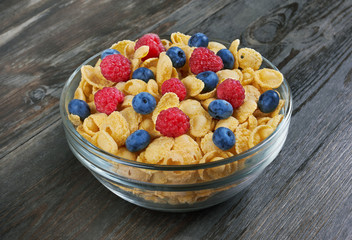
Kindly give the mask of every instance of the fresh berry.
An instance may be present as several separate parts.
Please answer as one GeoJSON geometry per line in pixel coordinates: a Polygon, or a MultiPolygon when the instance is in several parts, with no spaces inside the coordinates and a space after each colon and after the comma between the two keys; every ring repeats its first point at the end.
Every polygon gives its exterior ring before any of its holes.
{"type": "Polygon", "coordinates": [[[208,111],[211,116],[216,119],[225,119],[231,116],[233,112],[233,108],[231,104],[224,100],[218,99],[211,102],[208,107],[208,111]]]}
{"type": "Polygon", "coordinates": [[[162,95],[163,95],[168,92],[172,92],[176,94],[178,97],[180,101],[184,100],[186,96],[186,88],[182,82],[178,79],[176,78],[172,78],[168,80],[167,80],[163,83],[161,87],[161,91],[162,95]]]}
{"type": "Polygon", "coordinates": [[[144,45],[149,46],[149,50],[148,55],[141,59],[143,61],[149,58],[159,57],[159,54],[163,51],[165,51],[165,49],[161,42],[161,41],[158,35],[152,33],[148,33],[143,36],[136,42],[135,46],[135,50],[144,45]]]}
{"type": "Polygon", "coordinates": [[[182,67],[185,65],[186,61],[186,57],[185,53],[181,48],[177,47],[172,47],[167,50],[166,55],[171,59],[173,67],[178,68],[182,67]]]}
{"type": "Polygon", "coordinates": [[[118,105],[123,102],[124,98],[124,94],[120,91],[114,87],[104,87],[104,88],[96,92],[94,96],[94,101],[96,108],[97,111],[109,115],[116,110],[118,105]]]}
{"type": "Polygon", "coordinates": [[[219,81],[217,74],[211,71],[204,71],[206,72],[202,72],[196,75],[196,77],[204,82],[204,87],[201,93],[204,93],[212,91],[217,85],[219,81]]]}
{"type": "Polygon", "coordinates": [[[277,92],[273,90],[269,90],[260,95],[258,102],[258,107],[262,113],[269,113],[274,111],[277,107],[279,103],[280,98],[277,92]]]}
{"type": "Polygon", "coordinates": [[[120,54],[112,54],[114,55],[109,55],[105,57],[102,61],[100,65],[102,75],[107,79],[114,82],[119,82],[126,81],[129,79],[131,71],[131,64],[128,58],[127,58],[120,54]]]}
{"type": "Polygon", "coordinates": [[[208,47],[209,40],[207,36],[205,34],[201,33],[197,33],[190,37],[188,44],[190,47],[208,47]]]}
{"type": "Polygon", "coordinates": [[[155,79],[155,76],[153,72],[149,69],[144,67],[140,67],[134,71],[132,75],[132,79],[139,79],[145,81],[143,82],[147,82],[151,79],[155,79]]]}
{"type": "Polygon", "coordinates": [[[216,55],[220,57],[221,58],[224,65],[224,69],[233,69],[234,63],[234,57],[232,53],[227,49],[222,49],[218,51],[216,55]]]}
{"type": "Polygon", "coordinates": [[[132,102],[132,106],[134,110],[138,113],[145,115],[150,113],[155,109],[156,105],[156,100],[150,93],[146,92],[142,92],[133,97],[132,102]]]}
{"type": "Polygon", "coordinates": [[[125,144],[127,149],[131,152],[137,152],[144,149],[145,148],[149,145],[151,137],[150,136],[148,132],[144,130],[138,130],[134,132],[126,139],[126,140],[125,144]]]}
{"type": "Polygon", "coordinates": [[[220,100],[221,99],[228,101],[232,106],[234,110],[238,108],[243,104],[245,97],[245,91],[243,87],[239,81],[229,78],[218,85],[217,90],[217,96],[220,100]]]}
{"type": "Polygon", "coordinates": [[[222,59],[213,52],[207,48],[201,47],[199,47],[194,50],[189,60],[190,70],[191,68],[192,73],[197,74],[202,73],[200,72],[211,71],[216,72],[222,69],[223,68],[223,64],[222,59]]]}
{"type": "Polygon", "coordinates": [[[220,149],[225,151],[231,149],[235,144],[235,136],[233,132],[228,128],[224,127],[219,127],[214,131],[212,139],[214,144],[220,149]]]}
{"type": "Polygon", "coordinates": [[[68,105],[68,109],[69,113],[74,115],[78,115],[82,121],[90,115],[90,110],[89,106],[85,101],[77,99],[74,99],[70,101],[68,105]]]}
{"type": "Polygon", "coordinates": [[[114,49],[108,49],[104,50],[101,54],[101,59],[103,60],[106,56],[116,54],[120,54],[120,52],[114,49]]]}
{"type": "Polygon", "coordinates": [[[169,108],[165,110],[161,111],[157,118],[156,123],[156,130],[160,132],[163,135],[169,137],[177,137],[187,133],[190,128],[190,121],[188,116],[178,108],[176,107],[172,107],[174,108],[169,108]]]}

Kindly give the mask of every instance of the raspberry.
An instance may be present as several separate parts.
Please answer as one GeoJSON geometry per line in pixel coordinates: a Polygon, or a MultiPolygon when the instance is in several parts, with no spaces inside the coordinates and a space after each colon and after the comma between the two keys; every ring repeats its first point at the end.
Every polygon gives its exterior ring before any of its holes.
{"type": "Polygon", "coordinates": [[[124,98],[124,94],[120,91],[117,89],[113,87],[104,87],[104,88],[96,92],[94,96],[94,101],[96,108],[97,111],[109,115],[116,110],[118,105],[123,102],[124,98]]]}
{"type": "Polygon", "coordinates": [[[160,132],[163,135],[169,137],[177,137],[187,133],[190,128],[190,126],[189,117],[177,107],[172,107],[174,108],[169,108],[165,110],[161,111],[157,118],[156,123],[156,130],[160,132]]]}
{"type": "Polygon", "coordinates": [[[217,90],[217,97],[224,100],[228,101],[232,106],[235,109],[239,108],[243,103],[245,98],[245,91],[243,87],[239,81],[237,80],[232,79],[228,78],[220,84],[218,85],[217,90]]]}
{"type": "Polygon", "coordinates": [[[161,89],[162,95],[163,95],[168,92],[172,92],[176,94],[178,97],[180,101],[184,100],[186,96],[186,89],[184,85],[179,79],[175,78],[170,78],[172,79],[167,80],[162,84],[161,89]]]}
{"type": "Polygon", "coordinates": [[[198,74],[205,71],[211,71],[216,72],[222,69],[223,68],[223,64],[222,59],[213,52],[207,48],[203,47],[197,47],[193,52],[189,60],[189,65],[191,70],[193,74],[198,74]]]}
{"type": "Polygon", "coordinates": [[[109,55],[105,57],[102,61],[100,65],[102,75],[107,79],[114,82],[120,82],[129,80],[131,71],[131,64],[129,60],[127,58],[120,54],[112,54],[114,55],[109,55]]]}
{"type": "Polygon", "coordinates": [[[161,42],[161,41],[158,35],[153,33],[149,33],[144,35],[136,42],[135,46],[135,50],[144,45],[149,46],[149,50],[148,55],[141,59],[144,61],[149,58],[158,57],[159,57],[159,54],[163,51],[165,51],[165,49],[161,42]]]}

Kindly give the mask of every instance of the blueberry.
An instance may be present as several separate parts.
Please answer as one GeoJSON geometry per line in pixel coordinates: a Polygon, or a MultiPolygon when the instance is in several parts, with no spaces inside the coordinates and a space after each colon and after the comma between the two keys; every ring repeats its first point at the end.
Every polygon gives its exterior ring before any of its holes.
{"type": "Polygon", "coordinates": [[[219,127],[214,131],[212,139],[214,144],[220,149],[225,151],[231,149],[235,144],[235,136],[233,132],[228,128],[224,127],[219,127]]]}
{"type": "Polygon", "coordinates": [[[148,132],[144,130],[138,130],[134,132],[133,132],[127,139],[125,143],[127,149],[131,152],[136,152],[141,150],[145,148],[149,145],[150,141],[150,136],[148,132]]]}
{"type": "Polygon", "coordinates": [[[166,55],[171,59],[173,66],[173,67],[178,68],[182,67],[185,65],[186,61],[186,57],[185,53],[181,48],[177,47],[172,47],[167,50],[166,55]]]}
{"type": "Polygon", "coordinates": [[[204,93],[212,91],[217,85],[219,81],[219,79],[215,72],[209,71],[205,71],[200,73],[195,77],[203,81],[205,85],[203,91],[202,89],[202,93],[204,93]]]}
{"type": "Polygon", "coordinates": [[[85,101],[77,99],[74,99],[70,101],[68,105],[68,110],[70,114],[78,115],[82,121],[90,115],[90,110],[89,106],[85,101]]]}
{"type": "Polygon", "coordinates": [[[205,34],[201,33],[197,33],[190,37],[188,44],[190,47],[208,47],[209,40],[207,36],[205,34]]]}
{"type": "Polygon", "coordinates": [[[147,82],[150,80],[148,79],[155,79],[154,73],[149,69],[144,67],[140,67],[134,71],[132,75],[132,79],[139,79],[144,81],[147,82]]]}
{"type": "Polygon", "coordinates": [[[227,49],[222,49],[218,51],[216,55],[220,57],[222,60],[224,65],[224,69],[233,69],[234,63],[234,57],[232,53],[227,49]]]}
{"type": "Polygon", "coordinates": [[[264,113],[269,113],[274,111],[277,107],[279,103],[280,98],[277,92],[273,90],[269,90],[260,95],[258,102],[258,108],[264,113]]]}
{"type": "Polygon", "coordinates": [[[156,101],[155,99],[150,93],[146,92],[142,92],[138,94],[132,99],[132,106],[134,110],[138,113],[145,115],[150,113],[155,109],[156,105],[156,101]]]}
{"type": "Polygon", "coordinates": [[[104,50],[101,54],[101,60],[103,60],[106,56],[116,54],[120,54],[120,52],[114,49],[108,49],[104,50]]]}
{"type": "Polygon", "coordinates": [[[211,102],[208,107],[208,111],[211,116],[216,119],[225,119],[231,116],[233,112],[233,108],[231,104],[224,100],[218,99],[211,102]]]}

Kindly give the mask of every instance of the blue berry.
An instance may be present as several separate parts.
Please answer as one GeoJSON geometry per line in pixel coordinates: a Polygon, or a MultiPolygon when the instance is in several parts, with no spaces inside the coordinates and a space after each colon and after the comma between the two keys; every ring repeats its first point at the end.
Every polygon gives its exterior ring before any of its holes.
{"type": "Polygon", "coordinates": [[[277,107],[279,103],[280,98],[277,92],[273,90],[269,90],[260,95],[258,102],[258,108],[264,113],[269,113],[274,111],[277,107]]]}
{"type": "Polygon", "coordinates": [[[106,56],[116,54],[120,54],[120,52],[114,49],[108,49],[104,50],[101,54],[101,60],[103,60],[106,56]]]}
{"type": "Polygon", "coordinates": [[[89,106],[85,101],[77,99],[74,99],[70,101],[68,105],[68,110],[70,114],[78,115],[82,121],[90,115],[90,110],[89,106]]]}
{"type": "Polygon", "coordinates": [[[150,136],[148,132],[144,130],[138,130],[134,132],[127,138],[127,139],[125,143],[127,149],[131,152],[137,152],[145,148],[149,145],[150,141],[150,136]]]}
{"type": "Polygon", "coordinates": [[[225,151],[231,149],[235,144],[235,136],[233,132],[228,128],[224,127],[219,127],[214,131],[212,139],[214,144],[220,149],[225,151]]]}
{"type": "Polygon", "coordinates": [[[211,102],[208,107],[208,111],[211,116],[216,119],[225,119],[231,116],[233,112],[233,108],[231,104],[224,100],[218,99],[211,102]]]}
{"type": "Polygon", "coordinates": [[[197,75],[196,74],[196,79],[197,78],[203,81],[205,86],[204,85],[204,90],[203,88],[202,93],[204,93],[212,91],[217,85],[219,81],[219,79],[215,72],[209,71],[204,71],[206,72],[202,72],[197,75]]]}
{"type": "Polygon", "coordinates": [[[132,106],[134,110],[138,113],[145,115],[150,113],[155,109],[156,105],[156,101],[155,99],[150,93],[146,92],[142,92],[138,94],[132,99],[132,106]]]}
{"type": "Polygon", "coordinates": [[[151,79],[155,79],[155,76],[153,72],[149,69],[144,67],[140,67],[134,71],[132,75],[132,79],[139,79],[145,81],[143,82],[147,82],[151,79]]]}
{"type": "Polygon", "coordinates": [[[205,34],[201,33],[197,33],[190,37],[188,44],[190,47],[208,47],[209,40],[207,36],[205,34]]]}
{"type": "Polygon", "coordinates": [[[166,55],[171,59],[173,67],[178,68],[182,67],[185,65],[186,61],[186,57],[185,53],[181,48],[177,47],[172,47],[167,50],[166,55]]]}
{"type": "Polygon", "coordinates": [[[222,60],[224,65],[224,69],[233,69],[234,63],[234,57],[232,53],[227,49],[222,49],[218,51],[216,55],[220,57],[222,60]]]}

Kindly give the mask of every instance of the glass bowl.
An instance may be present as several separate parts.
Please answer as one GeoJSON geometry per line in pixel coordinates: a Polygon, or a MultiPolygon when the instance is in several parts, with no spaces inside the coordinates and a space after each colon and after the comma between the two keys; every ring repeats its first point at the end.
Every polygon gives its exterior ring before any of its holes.
{"type": "MultiPolygon", "coordinates": [[[[81,79],[81,74],[80,70],[83,65],[94,65],[100,57],[100,53],[91,57],[75,70],[66,83],[63,89],[60,101],[60,112],[68,144],[73,153],[82,164],[108,189],[120,197],[132,203],[149,209],[172,212],[181,212],[192,211],[209,207],[223,202],[237,194],[253,182],[263,170],[267,166],[274,160],[284,145],[288,132],[292,110],[292,98],[290,89],[285,78],[283,84],[277,89],[280,94],[281,98],[285,100],[285,104],[281,111],[284,116],[276,130],[267,138],[259,144],[240,154],[217,161],[199,164],[187,165],[165,165],[147,164],[121,158],[104,151],[93,145],[80,135],[68,118],[68,103],[73,99],[74,93],[81,79]]],[[[264,58],[262,66],[278,70],[271,62],[264,58]]]]}

